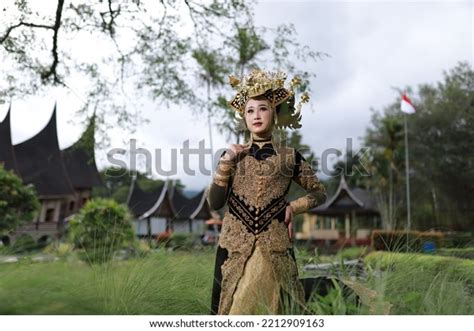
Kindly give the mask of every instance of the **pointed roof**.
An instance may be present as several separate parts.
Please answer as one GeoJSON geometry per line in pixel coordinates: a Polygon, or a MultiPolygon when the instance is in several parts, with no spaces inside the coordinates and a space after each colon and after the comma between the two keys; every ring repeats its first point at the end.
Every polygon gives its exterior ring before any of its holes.
{"type": "Polygon", "coordinates": [[[65,166],[73,187],[78,189],[85,188],[91,188],[97,186],[102,186],[103,184],[96,165],[94,152],[95,140],[94,136],[95,130],[95,113],[91,118],[86,129],[78,141],[69,147],[61,151],[65,166]]]}
{"type": "Polygon", "coordinates": [[[70,195],[74,194],[74,190],[70,181],[64,165],[58,143],[57,132],[56,105],[48,123],[38,134],[24,142],[13,146],[20,175],[25,183],[33,183],[39,196],[57,196],[70,195]]]}
{"type": "Polygon", "coordinates": [[[180,191],[175,188],[172,195],[172,201],[174,208],[176,211],[176,218],[181,220],[196,219],[209,219],[212,217],[206,198],[206,190],[203,190],[193,197],[192,198],[188,198],[180,191]]]}
{"type": "Polygon", "coordinates": [[[12,138],[11,131],[11,124],[10,119],[11,107],[11,103],[10,106],[5,117],[1,123],[0,121],[0,163],[3,163],[5,169],[9,170],[13,170],[15,173],[19,174],[15,155],[12,143],[11,136],[12,138]]]}
{"type": "Polygon", "coordinates": [[[344,176],[345,175],[341,175],[340,183],[334,195],[323,204],[312,209],[310,212],[314,214],[325,215],[339,215],[349,213],[354,211],[357,214],[380,214],[376,206],[375,200],[368,190],[360,188],[349,188],[344,176]]]}
{"type": "Polygon", "coordinates": [[[131,193],[128,199],[128,205],[134,216],[139,219],[144,219],[148,217],[174,217],[175,213],[170,200],[169,193],[169,181],[167,181],[152,192],[147,192],[141,189],[135,179],[131,182],[131,193]]]}

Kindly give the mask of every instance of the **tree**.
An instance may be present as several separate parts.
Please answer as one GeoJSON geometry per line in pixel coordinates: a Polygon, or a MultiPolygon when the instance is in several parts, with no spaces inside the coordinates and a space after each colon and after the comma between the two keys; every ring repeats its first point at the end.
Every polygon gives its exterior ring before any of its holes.
{"type": "MultiPolygon", "coordinates": [[[[28,0],[11,0],[2,6],[4,20],[0,24],[0,61],[5,64],[0,80],[0,103],[34,94],[49,93],[54,89],[64,91],[82,100],[82,106],[78,111],[78,118],[86,118],[90,112],[95,111],[98,137],[96,146],[105,147],[110,143],[108,131],[117,127],[131,132],[140,124],[149,120],[142,117],[140,100],[145,96],[149,96],[159,104],[191,105],[195,109],[208,109],[209,102],[200,99],[196,82],[190,74],[203,65],[193,61],[193,51],[206,49],[207,54],[222,54],[226,61],[226,67],[236,73],[258,66],[283,69],[290,74],[299,74],[303,81],[302,88],[308,87],[309,78],[316,74],[297,69],[297,61],[315,60],[327,54],[316,52],[298,43],[294,26],[282,24],[275,29],[256,27],[253,21],[253,2],[238,0],[216,0],[207,3],[189,0],[172,1],[168,0],[155,1],[145,0],[124,1],[104,0],[85,3],[78,0],[57,0],[54,6],[41,6],[28,0]],[[87,55],[82,57],[85,42],[94,43],[87,55]]],[[[241,130],[235,126],[232,113],[225,107],[219,116],[224,124],[219,128],[224,131],[230,130],[240,140],[241,130]]],[[[222,105],[217,89],[214,97],[210,100],[213,105],[222,105]]]]}
{"type": "Polygon", "coordinates": [[[396,219],[402,195],[401,194],[403,187],[400,178],[400,173],[399,169],[403,169],[403,146],[403,126],[401,120],[402,115],[398,110],[398,100],[386,108],[383,117],[374,112],[372,119],[373,127],[367,129],[365,140],[365,144],[370,147],[372,160],[371,167],[373,178],[371,184],[379,208],[381,213],[382,223],[385,229],[393,229],[396,225],[396,219]]]}
{"type": "MultiPolygon", "coordinates": [[[[408,89],[417,112],[408,117],[408,137],[410,149],[410,175],[413,211],[413,224],[420,229],[427,229],[438,227],[472,231],[472,221],[474,214],[471,201],[474,194],[474,157],[470,151],[474,149],[474,71],[468,62],[460,62],[453,68],[444,74],[443,80],[434,84],[420,84],[416,94],[408,89]]],[[[396,219],[406,207],[405,184],[405,164],[402,119],[403,113],[399,110],[401,89],[397,89],[396,100],[381,112],[374,112],[371,128],[366,131],[365,143],[371,150],[371,170],[372,176],[368,178],[367,184],[377,195],[383,219],[390,220],[396,219]]]]}
{"type": "Polygon", "coordinates": [[[473,229],[474,212],[472,208],[472,198],[474,194],[474,156],[471,151],[474,150],[474,72],[471,65],[467,62],[459,62],[455,67],[443,73],[443,80],[434,84],[422,84],[419,88],[419,101],[416,106],[418,111],[416,115],[409,118],[409,129],[410,151],[416,157],[410,158],[410,164],[413,168],[414,175],[414,187],[422,187],[422,193],[427,205],[431,205],[431,210],[425,215],[419,215],[426,227],[435,224],[439,226],[457,229],[473,229]]]}
{"type": "Polygon", "coordinates": [[[115,126],[131,130],[144,121],[139,112],[140,106],[135,101],[146,94],[160,102],[184,104],[195,104],[196,100],[192,83],[188,74],[192,69],[191,50],[206,40],[213,40],[217,44],[231,33],[226,27],[231,26],[237,21],[246,21],[252,12],[244,0],[214,1],[205,4],[199,1],[186,0],[176,1],[167,0],[157,1],[122,1],[106,0],[87,2],[76,0],[59,0],[52,6],[51,2],[39,5],[28,0],[11,0],[1,5],[2,19],[0,26],[0,61],[4,62],[0,82],[0,101],[5,102],[17,98],[51,92],[53,88],[66,91],[83,100],[83,105],[79,112],[81,116],[95,108],[97,112],[97,126],[103,140],[98,140],[98,145],[106,145],[108,141],[107,130],[115,126]],[[84,56],[84,43],[93,43],[91,50],[84,56]]]}
{"type": "Polygon", "coordinates": [[[40,205],[35,192],[34,188],[30,185],[25,186],[20,178],[11,171],[6,171],[0,162],[0,234],[6,234],[12,232],[17,228],[22,225],[33,220],[35,214],[39,211],[40,205]]]}

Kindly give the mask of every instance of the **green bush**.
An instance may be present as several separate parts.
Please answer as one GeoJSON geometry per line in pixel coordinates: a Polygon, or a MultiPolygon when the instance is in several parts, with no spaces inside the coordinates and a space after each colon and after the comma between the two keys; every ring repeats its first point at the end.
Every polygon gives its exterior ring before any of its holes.
{"type": "Polygon", "coordinates": [[[474,241],[473,237],[474,237],[472,232],[455,232],[453,233],[448,233],[445,237],[445,246],[448,248],[461,248],[474,247],[474,241]]]}
{"type": "Polygon", "coordinates": [[[38,246],[34,239],[33,239],[31,235],[23,234],[16,238],[16,239],[11,247],[11,253],[16,254],[20,254],[30,252],[35,250],[39,247],[38,246]]]}
{"type": "Polygon", "coordinates": [[[474,247],[469,247],[465,248],[445,248],[438,250],[437,254],[439,255],[446,256],[450,256],[468,259],[474,259],[474,247]]]}
{"type": "Polygon", "coordinates": [[[67,243],[58,241],[54,241],[51,243],[42,250],[43,253],[47,254],[51,254],[61,258],[66,257],[72,254],[73,250],[73,246],[71,243],[67,243]]]}
{"type": "Polygon", "coordinates": [[[34,187],[24,184],[20,178],[12,171],[5,170],[2,163],[0,161],[0,235],[3,233],[13,232],[17,228],[25,223],[33,220],[35,213],[39,212],[40,204],[36,195],[34,187]]]}
{"type": "Polygon", "coordinates": [[[133,246],[135,239],[135,235],[131,220],[131,216],[126,206],[119,204],[113,200],[99,198],[88,201],[78,214],[73,217],[69,224],[69,237],[76,247],[82,249],[80,257],[86,260],[90,263],[100,263],[109,261],[112,257],[114,252],[121,248],[133,246]]]}
{"type": "Polygon", "coordinates": [[[376,251],[367,255],[364,260],[367,264],[373,267],[376,265],[383,269],[396,269],[399,267],[423,270],[424,276],[434,277],[438,273],[452,273],[451,275],[456,278],[465,280],[471,284],[474,284],[474,261],[455,257],[408,253],[397,253],[376,251]]]}

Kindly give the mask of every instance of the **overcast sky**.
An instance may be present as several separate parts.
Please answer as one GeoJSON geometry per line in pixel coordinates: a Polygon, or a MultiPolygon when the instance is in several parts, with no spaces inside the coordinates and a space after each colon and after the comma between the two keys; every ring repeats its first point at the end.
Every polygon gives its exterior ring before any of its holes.
{"type": "MultiPolygon", "coordinates": [[[[321,156],[322,151],[331,147],[345,151],[346,139],[352,138],[355,149],[360,145],[359,141],[370,121],[370,108],[380,109],[395,99],[396,93],[392,87],[416,86],[422,83],[434,83],[442,78],[443,71],[452,68],[459,61],[469,61],[472,65],[474,52],[473,37],[473,4],[469,1],[418,1],[414,2],[358,1],[261,1],[256,8],[256,21],[258,25],[273,27],[284,22],[294,24],[299,35],[299,41],[331,56],[306,68],[318,74],[312,82],[312,98],[314,113],[303,106],[302,132],[305,143],[310,145],[317,156],[321,156]]],[[[189,108],[158,109],[152,102],[147,102],[143,115],[150,119],[150,123],[140,128],[137,133],[126,137],[137,139],[137,145],[152,150],[160,147],[164,156],[164,169],[170,166],[170,148],[182,148],[183,141],[189,139],[191,147],[197,147],[200,140],[207,140],[208,134],[205,119],[193,116],[189,108]]],[[[44,127],[51,113],[55,99],[58,103],[59,144],[61,148],[67,147],[77,140],[84,128],[68,123],[80,101],[53,94],[47,97],[28,99],[24,101],[14,101],[12,115],[13,144],[17,144],[31,137],[44,127]]],[[[178,178],[191,190],[203,189],[210,181],[210,177],[202,175],[188,176],[183,174],[178,160],[179,174],[170,178],[178,178]]],[[[214,149],[223,148],[230,143],[214,129],[214,149]]],[[[113,147],[123,147],[124,133],[116,131],[111,134],[113,147]]],[[[110,165],[106,158],[106,151],[96,150],[96,157],[99,168],[110,165]]],[[[4,118],[8,105],[0,106],[0,120],[4,118]]],[[[197,170],[197,159],[192,159],[197,170]]]]}

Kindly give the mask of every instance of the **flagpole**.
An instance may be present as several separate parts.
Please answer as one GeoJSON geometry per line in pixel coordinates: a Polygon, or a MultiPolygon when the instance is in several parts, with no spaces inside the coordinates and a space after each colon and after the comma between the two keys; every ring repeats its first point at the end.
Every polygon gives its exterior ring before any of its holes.
{"type": "Polygon", "coordinates": [[[404,120],[405,142],[405,153],[406,183],[406,188],[407,210],[407,253],[409,249],[409,232],[411,228],[411,215],[410,196],[410,192],[409,171],[409,160],[408,143],[408,139],[407,118],[408,114],[404,113],[404,120]]]}

